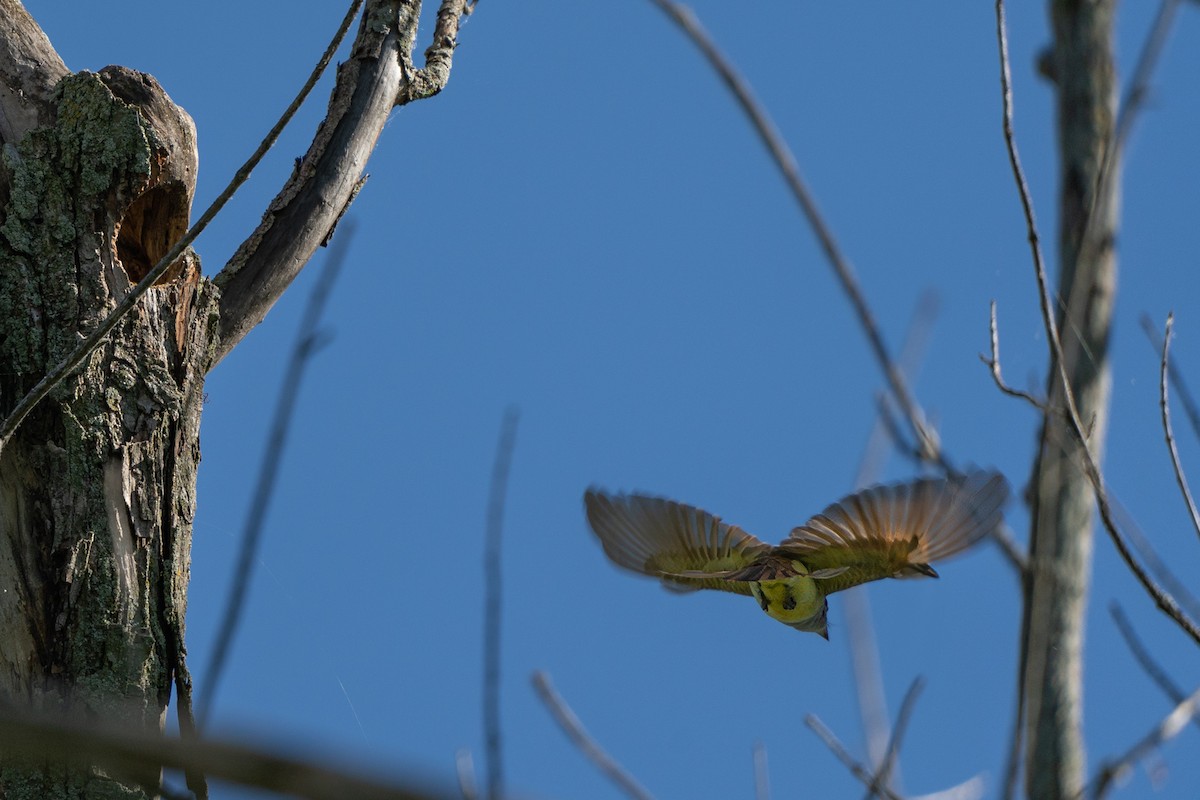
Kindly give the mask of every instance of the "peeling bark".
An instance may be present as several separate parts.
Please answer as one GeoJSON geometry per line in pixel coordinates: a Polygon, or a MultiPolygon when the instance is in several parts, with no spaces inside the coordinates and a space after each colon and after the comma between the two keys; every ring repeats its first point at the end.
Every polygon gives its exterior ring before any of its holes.
{"type": "MultiPolygon", "coordinates": [[[[0,455],[0,584],[11,589],[0,594],[0,699],[71,718],[159,731],[174,682],[186,673],[181,662],[203,378],[212,360],[218,295],[188,253],[87,362],[39,406],[0,455]]],[[[9,190],[0,235],[0,406],[6,411],[93,326],[186,228],[196,171],[195,136],[191,121],[150,77],[111,66],[99,74],[81,73],[61,79],[37,116],[51,124],[33,129],[3,151],[9,190]]],[[[144,797],[140,786],[158,786],[158,774],[122,776],[120,783],[95,770],[0,761],[0,787],[5,797],[144,797]]]]}

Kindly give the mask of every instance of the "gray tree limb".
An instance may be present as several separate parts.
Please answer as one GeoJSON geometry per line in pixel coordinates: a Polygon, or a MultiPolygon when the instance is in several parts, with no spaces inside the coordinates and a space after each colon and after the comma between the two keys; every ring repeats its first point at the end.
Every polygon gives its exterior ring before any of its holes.
{"type": "Polygon", "coordinates": [[[268,208],[259,226],[241,246],[214,281],[222,289],[220,335],[217,353],[218,362],[261,320],[299,273],[318,246],[326,242],[360,186],[365,166],[393,107],[438,93],[447,82],[459,23],[466,0],[443,0],[424,69],[415,69],[412,58],[421,4],[418,0],[370,0],[347,61],[340,66],[326,115],[307,153],[299,160],[295,171],[268,208]]]}

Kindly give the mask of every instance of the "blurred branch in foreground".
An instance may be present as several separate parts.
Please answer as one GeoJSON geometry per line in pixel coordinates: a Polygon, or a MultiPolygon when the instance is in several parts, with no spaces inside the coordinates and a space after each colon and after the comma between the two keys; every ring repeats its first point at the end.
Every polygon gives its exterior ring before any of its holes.
{"type": "Polygon", "coordinates": [[[484,595],[485,599],[483,657],[483,722],[486,746],[488,800],[500,800],[503,793],[502,733],[500,715],[500,677],[502,602],[502,536],[504,512],[508,480],[515,445],[519,411],[511,406],[504,414],[491,479],[484,548],[484,595]]]}
{"type": "Polygon", "coordinates": [[[1091,780],[1092,790],[1088,796],[1097,799],[1102,798],[1115,782],[1137,762],[1177,735],[1187,723],[1195,718],[1200,708],[1200,690],[1199,688],[1173,709],[1164,719],[1120,757],[1104,761],[1095,777],[1091,780]]]}
{"type": "Polygon", "coordinates": [[[868,787],[868,800],[880,794],[883,788],[891,788],[891,779],[902,741],[915,706],[915,702],[924,686],[924,680],[919,675],[910,685],[903,698],[897,716],[897,722],[891,734],[883,757],[875,768],[875,773],[868,787]]]}
{"type": "Polygon", "coordinates": [[[312,291],[300,325],[281,388],[266,448],[242,536],[242,542],[235,574],[206,675],[206,684],[200,705],[199,721],[201,729],[207,724],[243,611],[259,543],[291,425],[292,416],[306,367],[319,348],[327,341],[319,327],[323,310],[345,260],[354,232],[354,220],[346,220],[342,225],[342,235],[336,238],[325,267],[312,291]]]}
{"type": "Polygon", "coordinates": [[[885,786],[873,786],[874,777],[868,769],[853,757],[832,731],[815,715],[810,713],[805,716],[805,723],[826,745],[837,758],[850,770],[853,775],[874,793],[888,800],[902,800],[899,796],[885,786]]]}
{"type": "Polygon", "coordinates": [[[759,741],[755,741],[753,748],[753,757],[755,800],[769,800],[770,795],[768,762],[766,745],[759,741]]]}
{"type": "Polygon", "coordinates": [[[943,455],[938,438],[911,392],[900,369],[892,359],[851,264],[834,238],[832,230],[819,211],[815,198],[800,175],[796,159],[767,111],[755,97],[748,83],[718,48],[689,7],[670,0],[651,0],[690,38],[733,94],[767,149],[809,223],[853,308],[878,364],[896,401],[902,410],[912,430],[923,458],[948,470],[950,466],[943,455]]]}
{"type": "MultiPolygon", "coordinates": [[[[1113,601],[1109,607],[1110,614],[1131,653],[1143,670],[1173,703],[1180,704],[1187,700],[1184,691],[1170,677],[1165,670],[1150,654],[1118,602],[1113,601]]],[[[1200,718],[1193,718],[1196,725],[1200,728],[1200,718]]]]}
{"type": "MultiPolygon", "coordinates": [[[[888,753],[889,725],[878,643],[873,624],[868,586],[863,585],[847,590],[842,603],[857,701],[869,766],[875,771],[880,785],[892,790],[900,785],[899,764],[883,772],[888,753]]],[[[887,456],[898,442],[900,434],[893,427],[886,394],[881,394],[879,412],[868,436],[854,481],[853,489],[858,492],[879,481],[887,456]]],[[[933,290],[926,290],[919,299],[901,347],[898,364],[905,377],[914,387],[938,311],[938,296],[933,290]]]]}
{"type": "Polygon", "coordinates": [[[567,736],[594,765],[611,780],[627,795],[635,800],[653,800],[653,796],[632,776],[609,755],[600,746],[585,730],[580,720],[553,687],[547,674],[541,671],[535,671],[531,679],[539,697],[567,736]]]}
{"type": "Polygon", "coordinates": [[[7,754],[63,763],[90,762],[121,772],[163,768],[202,773],[211,778],[310,800],[445,800],[447,795],[405,784],[393,783],[363,777],[360,770],[351,770],[318,763],[308,756],[302,759],[273,754],[245,745],[197,739],[184,740],[122,729],[114,730],[40,718],[0,709],[0,748],[7,754]]]}

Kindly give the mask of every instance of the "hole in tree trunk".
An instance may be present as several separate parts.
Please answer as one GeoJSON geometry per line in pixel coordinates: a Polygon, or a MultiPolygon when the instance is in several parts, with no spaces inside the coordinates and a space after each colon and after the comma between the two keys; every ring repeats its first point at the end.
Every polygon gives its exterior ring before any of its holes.
{"type": "MultiPolygon", "coordinates": [[[[130,280],[135,283],[141,280],[187,230],[187,200],[185,187],[179,182],[149,189],[133,201],[127,209],[118,227],[117,238],[117,255],[130,280]]],[[[169,282],[178,276],[179,264],[178,260],[156,283],[169,282]]]]}

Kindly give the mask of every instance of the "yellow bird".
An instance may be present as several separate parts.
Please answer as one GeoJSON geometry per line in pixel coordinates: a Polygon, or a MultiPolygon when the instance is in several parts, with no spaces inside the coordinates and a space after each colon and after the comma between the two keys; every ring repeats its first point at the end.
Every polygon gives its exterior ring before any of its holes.
{"type": "Polygon", "coordinates": [[[666,588],[683,592],[712,588],[752,596],[769,616],[800,631],[815,632],[828,640],[826,595],[881,578],[938,577],[931,564],[960,552],[994,531],[1002,522],[1002,509],[1009,495],[1009,485],[1000,473],[976,470],[949,478],[923,478],[905,483],[877,486],[849,495],[798,527],[781,543],[774,547],[698,508],[661,498],[637,494],[609,494],[593,488],[584,493],[585,515],[609,558],[623,569],[660,578],[666,588]]]}

